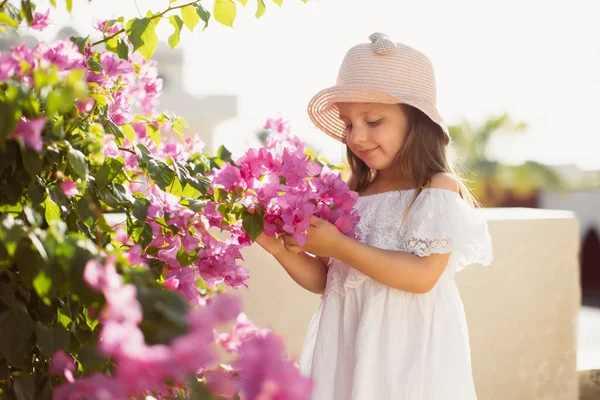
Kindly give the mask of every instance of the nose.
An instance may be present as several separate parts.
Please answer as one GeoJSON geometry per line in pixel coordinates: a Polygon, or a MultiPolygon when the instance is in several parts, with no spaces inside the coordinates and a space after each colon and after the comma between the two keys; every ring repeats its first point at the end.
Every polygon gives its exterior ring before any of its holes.
{"type": "Polygon", "coordinates": [[[347,142],[348,142],[353,145],[359,144],[365,142],[367,138],[367,128],[362,126],[353,126],[347,134],[347,142]]]}

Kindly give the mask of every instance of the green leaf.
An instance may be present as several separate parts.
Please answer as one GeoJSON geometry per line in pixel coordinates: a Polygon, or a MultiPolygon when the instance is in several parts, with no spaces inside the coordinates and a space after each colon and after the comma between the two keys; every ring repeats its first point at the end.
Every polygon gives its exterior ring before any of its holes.
{"type": "Polygon", "coordinates": [[[72,323],[72,319],[59,308],[57,308],[57,319],[60,324],[66,329],[69,329],[70,324],[72,323]]]}
{"type": "Polygon", "coordinates": [[[133,143],[135,139],[136,135],[134,128],[130,125],[129,124],[120,125],[125,137],[129,140],[130,143],[133,143]]]}
{"type": "Polygon", "coordinates": [[[87,63],[89,68],[92,72],[97,72],[101,73],[103,70],[102,64],[95,58],[97,56],[92,56],[87,59],[87,63]]]}
{"type": "Polygon", "coordinates": [[[0,352],[8,361],[14,367],[19,368],[23,368],[27,358],[29,340],[34,332],[33,327],[34,326],[28,314],[9,310],[0,313],[0,326],[5,327],[10,327],[10,329],[0,329],[0,352]]]}
{"type": "MultiPolygon", "coordinates": [[[[115,124],[111,121],[107,119],[101,122],[104,124],[104,125],[106,132],[112,134],[117,138],[121,140],[125,137],[122,131],[119,126],[115,124]]],[[[120,141],[116,142],[120,144],[120,141]]]]}
{"type": "Polygon", "coordinates": [[[66,350],[70,343],[70,336],[69,334],[62,325],[58,324],[51,327],[45,325],[38,321],[35,326],[36,342],[46,357],[51,358],[57,350],[66,350]]]}
{"type": "Polygon", "coordinates": [[[9,17],[6,13],[2,12],[0,12],[0,23],[6,24],[7,25],[13,28],[15,28],[18,26],[18,22],[9,17]]]}
{"type": "Polygon", "coordinates": [[[147,168],[148,162],[151,157],[149,149],[144,145],[142,144],[137,144],[134,148],[139,165],[143,168],[147,168]]]}
{"type": "Polygon", "coordinates": [[[36,400],[52,400],[53,393],[53,389],[52,384],[50,380],[48,380],[44,386],[41,392],[37,395],[36,400]]]}
{"type": "Polygon", "coordinates": [[[247,3],[247,0],[236,0],[240,3],[245,7],[247,3]]]}
{"type": "Polygon", "coordinates": [[[184,137],[181,124],[180,121],[176,120],[178,121],[173,122],[172,127],[173,131],[174,131],[182,138],[184,137]]]}
{"type": "MultiPolygon", "coordinates": [[[[8,256],[12,257],[14,255],[21,233],[21,226],[15,222],[15,218],[9,213],[2,215],[0,222],[0,243],[7,249],[8,256]]],[[[22,225],[22,221],[20,221],[22,225]]]]}
{"type": "Polygon", "coordinates": [[[144,222],[147,217],[148,208],[151,204],[150,201],[141,195],[142,196],[135,196],[135,201],[132,206],[133,216],[139,221],[144,222]]]}
{"type": "Polygon", "coordinates": [[[37,251],[37,252],[46,263],[49,262],[48,255],[45,248],[40,240],[35,234],[34,232],[30,232],[28,235],[34,247],[37,251]]]}
{"type": "Polygon", "coordinates": [[[146,127],[146,131],[149,138],[158,146],[160,145],[161,141],[160,130],[155,126],[147,123],[146,127]]]}
{"type": "Polygon", "coordinates": [[[222,145],[218,148],[217,153],[217,155],[221,160],[225,162],[229,162],[232,160],[231,157],[232,153],[227,150],[224,145],[222,145]]]}
{"type": "Polygon", "coordinates": [[[191,391],[190,395],[189,400],[214,400],[214,396],[206,385],[202,383],[195,377],[188,378],[188,380],[191,391]]]}
{"type": "Polygon", "coordinates": [[[12,376],[14,392],[16,400],[34,400],[35,388],[33,377],[23,370],[18,372],[13,372],[12,376]]]}
{"type": "Polygon", "coordinates": [[[169,187],[167,191],[172,194],[176,196],[181,197],[181,196],[183,192],[183,185],[179,179],[175,178],[172,183],[169,187]]]}
{"type": "Polygon", "coordinates": [[[189,176],[186,180],[187,184],[191,186],[202,194],[206,194],[210,185],[210,181],[206,178],[202,176],[201,176],[197,178],[189,176]]]}
{"type": "Polygon", "coordinates": [[[162,17],[157,14],[155,15],[151,10],[147,10],[146,15],[146,17],[152,21],[156,26],[158,25],[162,17]]]}
{"type": "Polygon", "coordinates": [[[148,18],[134,18],[128,22],[127,30],[129,38],[133,46],[133,50],[139,52],[145,59],[149,61],[154,53],[158,45],[158,38],[155,31],[156,26],[155,23],[148,18]]]}
{"type": "Polygon", "coordinates": [[[200,19],[200,16],[193,4],[191,4],[181,8],[181,15],[184,23],[189,30],[192,31],[198,23],[200,19]]]}
{"type": "Polygon", "coordinates": [[[193,199],[198,198],[196,197],[200,196],[201,192],[189,184],[186,184],[181,194],[181,196],[186,198],[193,199]]]}
{"type": "Polygon", "coordinates": [[[83,54],[85,48],[89,42],[90,38],[89,34],[87,37],[71,37],[70,40],[75,44],[76,44],[81,54],[82,53],[83,54]]]}
{"type": "Polygon", "coordinates": [[[233,27],[233,23],[236,17],[236,11],[237,11],[235,2],[232,0],[216,0],[214,4],[213,13],[216,20],[220,23],[229,27],[233,27]]]}
{"type": "Polygon", "coordinates": [[[181,28],[182,30],[183,23],[182,19],[177,15],[173,15],[169,17],[169,21],[173,26],[175,29],[174,33],[168,38],[168,42],[172,50],[175,47],[179,44],[180,40],[181,28]]]}
{"type": "Polygon", "coordinates": [[[119,156],[120,157],[115,158],[109,157],[105,157],[103,165],[99,169],[96,175],[96,183],[99,188],[105,187],[115,179],[123,169],[125,162],[123,158],[119,156]]]}
{"type": "Polygon", "coordinates": [[[99,320],[90,316],[88,311],[87,308],[84,312],[86,324],[90,329],[92,332],[98,324],[99,322],[99,320]]]}
{"type": "Polygon", "coordinates": [[[68,12],[71,13],[72,11],[72,0],[66,0],[66,4],[68,12]]]}
{"type": "Polygon", "coordinates": [[[209,11],[202,7],[202,6],[199,2],[196,6],[196,10],[201,20],[205,23],[203,29],[204,30],[208,27],[209,21],[211,14],[209,11]]]}
{"type": "Polygon", "coordinates": [[[78,353],[78,361],[82,364],[84,371],[95,370],[102,370],[106,360],[98,351],[97,346],[93,343],[88,343],[82,347],[82,348],[78,353]]]}
{"type": "Polygon", "coordinates": [[[2,124],[0,124],[0,144],[2,144],[4,140],[8,135],[14,131],[18,122],[21,117],[21,110],[17,107],[15,103],[10,103],[0,102],[0,121],[2,121],[2,124]]]}
{"type": "Polygon", "coordinates": [[[38,153],[33,150],[26,147],[26,148],[22,149],[21,153],[23,162],[25,168],[32,178],[35,178],[41,171],[43,163],[43,160],[39,153],[38,153]]]}
{"type": "Polygon", "coordinates": [[[172,184],[175,174],[165,163],[151,159],[148,162],[148,170],[152,179],[161,189],[165,190],[168,186],[172,184]]]}
{"type": "Polygon", "coordinates": [[[21,4],[21,8],[24,15],[27,21],[28,25],[30,25],[33,21],[33,13],[34,9],[32,8],[32,4],[30,1],[26,0],[22,0],[21,4]]]}
{"type": "Polygon", "coordinates": [[[61,220],[61,213],[60,209],[58,205],[52,201],[52,200],[49,196],[45,199],[44,203],[45,213],[45,217],[46,221],[61,220]]]}
{"type": "Polygon", "coordinates": [[[263,232],[264,226],[264,219],[262,215],[258,214],[250,214],[244,211],[242,225],[244,229],[251,239],[255,241],[258,236],[263,232]]]}
{"type": "Polygon", "coordinates": [[[282,6],[283,0],[273,0],[273,2],[279,6],[282,6]]]}
{"type": "Polygon", "coordinates": [[[0,298],[9,308],[15,312],[27,313],[27,309],[25,305],[21,300],[17,300],[15,296],[16,291],[13,286],[7,283],[0,283],[0,298]]]}
{"type": "Polygon", "coordinates": [[[50,294],[50,290],[52,286],[52,279],[46,274],[44,270],[40,270],[36,276],[33,281],[33,286],[35,290],[39,297],[43,299],[43,300],[46,305],[50,305],[51,301],[49,300],[48,295],[50,294]]]}
{"type": "Polygon", "coordinates": [[[23,212],[28,223],[33,227],[38,227],[42,224],[42,220],[41,215],[34,210],[34,209],[27,205],[23,205],[23,212]]]}
{"type": "Polygon", "coordinates": [[[227,198],[228,192],[223,189],[218,188],[214,190],[214,198],[216,201],[223,202],[227,201],[227,198]]]}
{"type": "Polygon", "coordinates": [[[142,226],[137,226],[132,229],[130,236],[134,241],[135,243],[139,244],[143,247],[145,247],[152,241],[153,237],[152,229],[150,225],[146,223],[142,226]]]}
{"type": "Polygon", "coordinates": [[[29,184],[27,188],[27,193],[32,203],[32,205],[36,206],[40,204],[45,200],[46,196],[46,192],[45,187],[35,180],[29,184]]]}
{"type": "Polygon", "coordinates": [[[80,151],[72,148],[67,154],[67,158],[71,169],[76,176],[81,179],[85,182],[87,179],[88,172],[88,168],[85,155],[80,151]]]}
{"type": "Polygon", "coordinates": [[[122,39],[118,39],[117,50],[117,54],[119,58],[124,60],[128,60],[129,56],[129,47],[126,42],[122,39]]]}
{"type": "Polygon", "coordinates": [[[257,19],[261,17],[265,13],[266,9],[266,4],[265,6],[264,0],[257,0],[257,10],[255,16],[257,19]]]}

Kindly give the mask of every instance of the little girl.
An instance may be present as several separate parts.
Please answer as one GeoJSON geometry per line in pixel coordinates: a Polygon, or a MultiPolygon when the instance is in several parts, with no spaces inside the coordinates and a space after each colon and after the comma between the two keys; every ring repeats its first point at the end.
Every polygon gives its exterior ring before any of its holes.
{"type": "Polygon", "coordinates": [[[454,278],[456,272],[473,263],[489,265],[492,259],[491,241],[486,222],[474,209],[475,201],[448,161],[447,150],[450,140],[448,130],[436,107],[436,85],[432,64],[424,54],[404,44],[391,42],[384,34],[376,33],[370,36],[371,43],[356,45],[349,50],[340,68],[336,86],[320,91],[310,102],[308,112],[313,122],[327,134],[346,144],[350,171],[349,186],[360,194],[356,207],[361,217],[357,230],[360,241],[344,236],[329,222],[313,217],[305,246],[301,248],[290,235],[277,238],[259,237],[258,242],[275,257],[298,284],[314,293],[323,294],[320,306],[310,324],[300,362],[302,371],[315,379],[313,400],[476,400],[471,367],[469,338],[464,310],[454,278]]]}

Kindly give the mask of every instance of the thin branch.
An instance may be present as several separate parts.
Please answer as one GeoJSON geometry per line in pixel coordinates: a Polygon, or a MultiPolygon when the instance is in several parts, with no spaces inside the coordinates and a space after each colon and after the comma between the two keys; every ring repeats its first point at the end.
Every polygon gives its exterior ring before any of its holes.
{"type": "Polygon", "coordinates": [[[119,147],[118,148],[119,150],[124,151],[130,152],[132,154],[136,155],[135,151],[132,150],[127,148],[119,147]]]}
{"type": "MultiPolygon", "coordinates": [[[[199,2],[200,1],[194,1],[189,3],[188,3],[178,6],[173,7],[169,6],[169,8],[164,11],[154,15],[150,17],[152,21],[153,20],[157,18],[162,18],[167,12],[178,9],[193,5],[199,2]]],[[[122,28],[122,29],[115,33],[103,39],[96,42],[92,43],[92,47],[105,42],[115,37],[120,35],[125,32],[126,32],[126,28],[122,28]]]]}

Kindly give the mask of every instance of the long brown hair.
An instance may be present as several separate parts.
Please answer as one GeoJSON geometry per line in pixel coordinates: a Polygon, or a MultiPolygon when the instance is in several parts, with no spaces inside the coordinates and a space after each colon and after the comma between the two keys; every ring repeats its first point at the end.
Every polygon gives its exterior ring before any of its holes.
{"type": "MultiPolygon", "coordinates": [[[[437,173],[448,173],[452,175],[458,187],[460,196],[473,207],[480,207],[479,203],[457,171],[459,166],[449,160],[448,151],[450,141],[439,126],[417,108],[404,104],[399,104],[408,118],[410,128],[407,136],[392,165],[396,167],[395,171],[398,176],[412,183],[417,189],[413,198],[405,213],[405,217],[423,189],[430,185],[432,177],[437,173]]],[[[347,160],[350,170],[348,184],[351,189],[360,193],[368,188],[375,180],[377,172],[371,169],[347,147],[347,160]]]]}

